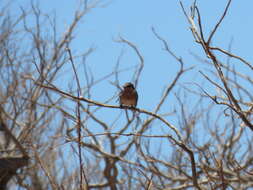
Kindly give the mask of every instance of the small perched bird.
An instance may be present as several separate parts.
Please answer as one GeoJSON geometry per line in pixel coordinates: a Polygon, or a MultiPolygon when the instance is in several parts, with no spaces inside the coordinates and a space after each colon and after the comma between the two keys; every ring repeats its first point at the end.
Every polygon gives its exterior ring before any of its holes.
{"type": "Polygon", "coordinates": [[[127,106],[136,107],[138,99],[138,94],[136,90],[135,89],[134,85],[131,83],[130,82],[126,83],[123,87],[123,89],[120,93],[119,97],[120,101],[120,105],[121,107],[123,106],[127,106]]]}

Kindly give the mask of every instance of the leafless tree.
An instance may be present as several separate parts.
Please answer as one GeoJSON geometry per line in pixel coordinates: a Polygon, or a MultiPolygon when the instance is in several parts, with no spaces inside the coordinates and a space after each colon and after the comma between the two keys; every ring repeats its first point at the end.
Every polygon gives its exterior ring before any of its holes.
{"type": "MultiPolygon", "coordinates": [[[[195,0],[187,13],[188,7],[180,3],[182,12],[189,23],[191,33],[195,41],[204,51],[193,56],[209,69],[199,71],[205,82],[210,84],[213,89],[211,93],[202,83],[190,82],[194,89],[179,83],[185,73],[192,71],[193,67],[189,67],[183,58],[176,52],[169,48],[167,37],[161,36],[155,28],[151,29],[154,38],[161,44],[160,48],[175,60],[179,68],[173,79],[169,82],[153,110],[146,110],[139,107],[123,107],[110,103],[117,98],[121,83],[118,76],[125,70],[121,68],[121,54],[119,56],[114,70],[97,80],[87,68],[86,57],[93,52],[92,48],[80,55],[73,53],[71,43],[75,39],[74,32],[81,20],[90,10],[99,6],[99,1],[84,1],[75,13],[71,23],[64,33],[58,34],[55,16],[42,13],[39,7],[32,3],[30,9],[20,9],[20,15],[9,16],[8,9],[9,5],[2,6],[0,12],[0,76],[1,80],[0,93],[0,146],[1,150],[0,161],[0,189],[27,189],[31,190],[58,189],[64,190],[75,189],[162,189],[171,189],[175,190],[186,189],[248,189],[253,186],[252,121],[253,98],[248,86],[253,84],[251,77],[252,64],[229,50],[223,49],[213,42],[213,38],[226,17],[232,0],[228,0],[224,11],[209,35],[205,33],[201,13],[195,0]],[[92,88],[108,78],[113,79],[111,83],[115,88],[115,94],[106,100],[95,100],[92,88]],[[161,112],[169,96],[173,96],[177,104],[174,111],[161,112]],[[58,82],[65,76],[68,69],[69,84],[64,87],[58,82]],[[84,68],[85,86],[81,80],[78,71],[80,67],[84,68]],[[249,72],[243,73],[236,69],[238,65],[247,68],[249,72]],[[100,116],[104,113],[113,115],[109,121],[100,116]],[[195,99],[195,105],[186,104],[190,97],[195,99]],[[170,118],[178,122],[172,125],[170,118]],[[224,56],[228,58],[227,62],[222,61],[224,56]],[[33,19],[34,23],[28,22],[28,19],[33,19]]],[[[138,87],[145,63],[145,58],[136,44],[123,37],[119,37],[115,42],[127,46],[137,56],[139,63],[135,68],[131,68],[133,72],[133,83],[138,87]]]]}

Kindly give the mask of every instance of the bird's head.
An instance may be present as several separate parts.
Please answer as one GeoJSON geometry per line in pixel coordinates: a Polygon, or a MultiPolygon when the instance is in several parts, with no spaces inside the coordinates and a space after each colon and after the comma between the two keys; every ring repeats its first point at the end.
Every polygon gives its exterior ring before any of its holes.
{"type": "Polygon", "coordinates": [[[128,82],[122,87],[125,89],[135,89],[133,84],[129,82],[128,82]]]}

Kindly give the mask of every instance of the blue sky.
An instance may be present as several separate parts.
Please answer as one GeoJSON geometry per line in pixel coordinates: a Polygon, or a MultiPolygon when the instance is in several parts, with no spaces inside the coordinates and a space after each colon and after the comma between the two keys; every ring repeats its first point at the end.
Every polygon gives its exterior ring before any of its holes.
{"type": "MultiPolygon", "coordinates": [[[[195,88],[194,81],[204,85],[212,93],[215,89],[199,74],[199,70],[204,71],[209,67],[195,59],[191,54],[192,53],[206,59],[202,49],[195,42],[189,29],[189,25],[182,11],[178,1],[156,0],[158,1],[132,0],[125,1],[119,0],[113,0],[100,2],[97,7],[87,14],[74,32],[75,36],[71,48],[74,55],[80,54],[89,48],[94,46],[95,50],[88,58],[86,63],[93,74],[95,79],[99,79],[113,70],[120,54],[123,52],[120,68],[122,69],[134,66],[140,62],[137,57],[130,47],[123,44],[115,42],[120,35],[130,41],[138,47],[144,58],[145,64],[138,88],[139,96],[140,97],[138,106],[145,109],[152,110],[155,106],[161,96],[165,86],[172,81],[180,65],[169,55],[164,51],[162,43],[156,39],[151,30],[152,26],[167,41],[171,50],[179,56],[183,58],[186,68],[194,66],[194,69],[185,74],[180,80],[178,84],[185,85],[191,88],[195,88]]],[[[227,49],[232,39],[232,52],[244,58],[250,62],[252,59],[252,51],[251,49],[253,28],[251,20],[253,13],[251,9],[253,2],[249,1],[240,2],[234,0],[231,4],[228,14],[213,39],[212,45],[227,49]]],[[[57,26],[59,38],[66,29],[73,18],[74,12],[79,6],[78,1],[60,0],[44,0],[42,1],[37,1],[43,12],[56,15],[57,26]]],[[[227,1],[196,1],[201,13],[204,31],[207,37],[223,12],[227,1]]],[[[118,90],[109,83],[114,81],[114,78],[109,78],[102,82],[92,89],[92,94],[94,99],[102,102],[112,96],[118,90]]],[[[169,97],[166,106],[163,111],[169,112],[173,111],[176,102],[173,93],[178,92],[179,86],[178,86],[169,97]]],[[[121,84],[131,80],[133,75],[133,69],[127,72],[121,73],[119,77],[121,84]]],[[[187,11],[189,11],[190,6],[193,1],[182,1],[187,11]]],[[[85,80],[83,76],[83,71],[80,70],[79,75],[82,85],[85,85],[85,80]]],[[[31,2],[19,0],[19,4],[23,6],[29,5],[31,2]]],[[[73,82],[66,77],[66,81],[60,80],[63,84],[59,84],[62,88],[66,83],[73,82]]],[[[248,69],[240,65],[236,68],[246,72],[248,69]]],[[[114,99],[111,104],[117,103],[114,99]]],[[[227,60],[223,56],[221,60],[227,60]]]]}
{"type": "MultiPolygon", "coordinates": [[[[92,72],[95,80],[109,73],[114,69],[119,55],[123,52],[120,68],[122,69],[134,66],[140,62],[131,48],[123,44],[115,42],[120,35],[130,41],[138,47],[145,60],[145,66],[137,89],[139,93],[139,107],[152,111],[162,95],[164,89],[174,78],[179,68],[179,64],[169,55],[164,51],[162,43],[156,39],[151,30],[151,26],[167,41],[171,50],[179,56],[183,58],[186,68],[194,66],[192,70],[187,72],[180,80],[177,86],[171,94],[161,112],[172,112],[177,105],[174,94],[178,92],[180,88],[179,84],[197,89],[193,83],[204,84],[205,89],[212,93],[216,90],[199,74],[199,70],[204,71],[209,67],[195,59],[191,54],[192,53],[206,59],[202,49],[195,42],[189,29],[189,25],[180,7],[179,1],[158,0],[154,1],[140,0],[113,0],[109,1],[105,1],[86,15],[78,26],[74,33],[75,37],[70,47],[74,55],[87,51],[90,47],[94,47],[95,51],[87,58],[87,65],[92,72]]],[[[228,14],[213,39],[213,45],[227,49],[232,39],[232,52],[252,62],[253,27],[252,22],[253,14],[252,10],[253,4],[252,0],[240,1],[233,0],[228,14]]],[[[43,0],[37,1],[43,12],[56,15],[58,34],[60,38],[68,26],[73,18],[74,12],[78,6],[78,1],[60,0],[43,0]]],[[[218,20],[224,9],[227,1],[202,1],[198,0],[197,4],[200,10],[202,17],[203,26],[206,36],[208,35],[218,20]]],[[[114,81],[114,78],[109,78],[100,83],[92,89],[92,99],[103,102],[117,92],[117,89],[109,83],[114,81]]],[[[120,74],[119,78],[122,85],[127,81],[131,81],[133,74],[133,70],[131,70],[120,74]]],[[[58,87],[62,89],[67,88],[66,84],[72,82],[67,75],[58,82],[58,87]]],[[[189,111],[194,104],[195,100],[194,97],[187,97],[189,111]]],[[[110,121],[110,112],[106,110],[100,118],[110,121]]],[[[17,4],[24,7],[29,6],[30,1],[18,0],[17,4]]],[[[82,70],[78,72],[82,86],[86,85],[82,70]]],[[[182,1],[187,11],[193,1],[182,1]]],[[[247,69],[240,64],[237,68],[240,71],[247,72],[247,69]]],[[[168,118],[172,123],[176,125],[176,120],[168,118]]],[[[116,98],[109,104],[117,104],[116,98]]],[[[226,60],[225,56],[220,60],[226,60]]],[[[114,110],[111,112],[118,112],[114,110]]]]}
{"type": "MultiPolygon", "coordinates": [[[[162,90],[173,78],[178,67],[179,66],[174,59],[162,50],[163,46],[154,36],[151,31],[152,25],[156,29],[158,33],[166,39],[171,49],[185,61],[186,67],[195,66],[195,69],[189,72],[181,82],[199,80],[200,74],[197,72],[205,67],[191,56],[190,51],[204,58],[202,49],[195,43],[189,29],[187,21],[183,14],[178,1],[171,1],[159,0],[154,2],[141,0],[137,1],[130,0],[128,1],[107,1],[87,14],[75,32],[76,39],[72,43],[72,50],[77,54],[87,50],[90,47],[95,47],[94,53],[86,60],[96,79],[107,73],[111,72],[115,65],[118,57],[122,50],[124,53],[121,64],[121,68],[127,68],[138,64],[138,60],[135,54],[130,48],[125,45],[114,42],[121,36],[132,42],[138,47],[144,58],[145,64],[143,74],[138,89],[145,94],[151,94],[150,97],[141,98],[139,104],[141,107],[149,108],[146,102],[150,102],[150,104],[155,104],[157,99],[161,96],[162,90]]],[[[251,49],[253,28],[250,20],[253,16],[251,9],[253,2],[249,1],[242,3],[238,1],[233,1],[227,16],[214,38],[213,44],[227,49],[231,40],[233,40],[232,51],[250,61],[252,60],[251,49]]],[[[77,1],[53,1],[45,0],[38,2],[45,12],[55,12],[60,32],[65,30],[69,22],[73,17],[74,11],[77,6],[77,1]]],[[[209,34],[214,25],[217,21],[223,10],[227,1],[197,1],[200,11],[203,16],[202,19],[206,34],[209,34]]],[[[127,73],[120,74],[121,83],[131,80],[132,75],[131,71],[127,73]]],[[[114,87],[109,84],[109,81],[105,81],[98,85],[98,90],[105,86],[113,91],[114,87]]],[[[188,11],[189,9],[190,1],[182,1],[188,11]]]]}
{"type": "MultiPolygon", "coordinates": [[[[207,59],[199,45],[195,43],[189,28],[189,25],[182,11],[178,0],[158,0],[154,1],[140,0],[108,0],[101,3],[84,17],[74,32],[75,37],[70,47],[74,56],[79,55],[92,47],[96,50],[87,57],[87,66],[93,74],[94,80],[97,80],[114,70],[118,58],[123,51],[123,55],[120,64],[120,69],[136,66],[139,62],[138,58],[133,50],[124,44],[115,42],[121,36],[128,40],[137,46],[144,58],[144,68],[137,88],[139,95],[138,107],[151,111],[155,108],[164,91],[165,87],[172,82],[179,68],[179,63],[163,50],[163,44],[157,40],[151,30],[151,26],[155,28],[158,34],[164,38],[173,52],[184,60],[185,68],[195,67],[182,76],[159,113],[172,113],[175,109],[179,110],[179,106],[176,100],[175,94],[179,94],[184,100],[185,97],[186,112],[190,115],[195,107],[197,101],[197,97],[191,94],[186,94],[180,86],[186,86],[191,89],[199,90],[194,83],[202,85],[205,90],[215,95],[216,89],[211,85],[200,75],[199,70],[209,74],[210,67],[194,58],[192,53],[197,55],[203,59],[207,59]]],[[[213,39],[212,45],[227,49],[232,40],[232,52],[235,54],[244,58],[249,62],[253,61],[252,45],[253,43],[253,25],[252,21],[253,15],[253,1],[249,0],[241,1],[233,0],[227,15],[213,39]]],[[[75,11],[79,6],[78,0],[34,0],[41,8],[43,13],[56,16],[57,28],[57,34],[59,38],[61,37],[73,19],[75,11]]],[[[222,14],[227,2],[226,0],[215,0],[211,1],[197,0],[197,4],[201,13],[205,36],[207,36],[213,28],[222,14]]],[[[114,77],[110,77],[96,85],[91,91],[92,95],[91,99],[101,102],[103,102],[119,91],[110,83],[114,81],[114,77]]],[[[102,108],[99,112],[96,113],[98,117],[108,124],[112,124],[115,118],[121,114],[121,119],[118,123],[114,124],[114,129],[119,129],[125,121],[125,116],[122,110],[102,108]]],[[[65,74],[56,83],[58,87],[63,90],[68,90],[68,84],[73,83],[73,70],[66,68],[61,72],[65,74]]],[[[166,127],[161,122],[155,121],[152,126],[149,133],[154,134],[173,134],[173,132],[166,127]]],[[[12,3],[11,14],[17,14],[20,6],[28,10],[32,1],[18,0],[12,3]]],[[[119,77],[121,85],[132,80],[134,69],[119,74],[119,77]]],[[[203,135],[203,125],[206,121],[201,121],[197,125],[197,131],[196,135],[202,142],[206,140],[207,135],[203,135]]],[[[232,60],[238,72],[249,73],[248,69],[237,61],[232,60]]],[[[165,117],[169,122],[179,128],[179,122],[176,115],[165,117]]],[[[91,122],[86,126],[94,132],[100,133],[101,127],[91,122]]],[[[81,65],[78,71],[81,86],[85,86],[85,79],[81,65]]],[[[223,108],[218,107],[217,112],[213,111],[209,122],[213,125],[212,121],[216,119],[218,113],[222,113],[223,108]]],[[[193,1],[189,0],[181,0],[188,12],[193,1]]],[[[167,148],[163,149],[166,160],[170,149],[167,148]]],[[[111,104],[118,104],[116,98],[109,102],[111,104]]],[[[226,56],[219,57],[221,61],[226,61],[226,56]]],[[[152,150],[156,151],[158,142],[151,145],[156,147],[152,150]]],[[[75,58],[75,64],[79,64],[81,60],[75,58]]],[[[141,119],[143,120],[148,117],[142,114],[141,119]]],[[[134,128],[129,128],[128,132],[133,132],[134,128]]],[[[208,105],[211,101],[206,99],[205,101],[208,105]]],[[[161,140],[152,139],[153,143],[161,140]]],[[[220,121],[225,121],[228,119],[224,117],[220,121]]],[[[168,142],[164,140],[161,146],[168,142]]],[[[69,155],[73,155],[72,148],[69,155]]],[[[127,140],[123,136],[122,141],[127,140]]],[[[225,128],[228,126],[220,125],[225,128]]],[[[65,148],[65,144],[61,147],[65,148]]]]}

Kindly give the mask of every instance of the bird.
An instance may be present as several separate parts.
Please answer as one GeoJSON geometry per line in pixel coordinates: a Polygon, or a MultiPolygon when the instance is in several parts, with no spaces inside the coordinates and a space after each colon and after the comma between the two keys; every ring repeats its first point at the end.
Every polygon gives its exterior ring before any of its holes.
{"type": "Polygon", "coordinates": [[[134,86],[131,82],[127,82],[123,87],[123,91],[122,89],[119,95],[120,105],[120,107],[127,106],[132,107],[136,107],[137,105],[138,98],[138,94],[134,86]]]}

